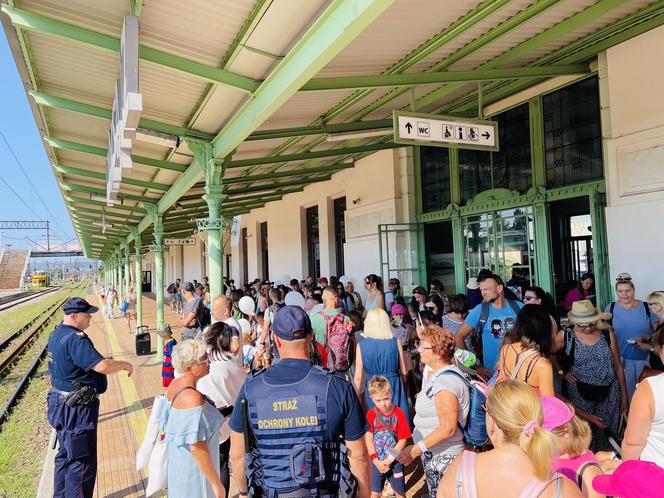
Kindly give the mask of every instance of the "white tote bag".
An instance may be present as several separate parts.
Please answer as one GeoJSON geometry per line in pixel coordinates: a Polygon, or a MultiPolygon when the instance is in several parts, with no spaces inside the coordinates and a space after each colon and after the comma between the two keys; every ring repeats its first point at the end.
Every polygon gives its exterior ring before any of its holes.
{"type": "Polygon", "coordinates": [[[167,475],[168,463],[168,446],[166,441],[165,434],[160,434],[153,447],[150,457],[148,467],[148,483],[146,489],[147,498],[159,490],[166,489],[168,481],[167,475]]]}
{"type": "Polygon", "coordinates": [[[149,463],[151,454],[159,433],[159,423],[163,409],[169,404],[164,395],[160,395],[155,397],[150,417],[148,421],[146,430],[143,441],[136,454],[136,470],[139,471],[147,467],[149,463]]]}

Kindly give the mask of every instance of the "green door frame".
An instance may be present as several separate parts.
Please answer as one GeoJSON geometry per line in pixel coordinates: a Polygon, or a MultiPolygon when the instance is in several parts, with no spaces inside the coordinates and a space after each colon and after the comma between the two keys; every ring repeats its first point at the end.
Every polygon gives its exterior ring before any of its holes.
{"type": "Polygon", "coordinates": [[[559,200],[585,196],[589,198],[591,220],[593,228],[594,263],[598,306],[603,306],[610,302],[612,295],[609,273],[605,212],[605,181],[601,180],[551,189],[546,188],[546,174],[542,104],[542,95],[528,100],[532,167],[532,186],[525,195],[517,191],[500,188],[482,191],[461,207],[460,175],[457,149],[449,149],[450,183],[451,196],[449,205],[445,209],[433,212],[423,213],[421,170],[421,156],[419,146],[414,147],[416,205],[417,209],[418,257],[420,282],[427,282],[429,277],[426,262],[426,250],[423,224],[448,220],[452,221],[456,287],[457,292],[465,292],[466,277],[462,217],[518,207],[532,206],[535,243],[535,263],[536,279],[539,286],[553,294],[554,288],[552,255],[549,224],[549,202],[559,200]]]}

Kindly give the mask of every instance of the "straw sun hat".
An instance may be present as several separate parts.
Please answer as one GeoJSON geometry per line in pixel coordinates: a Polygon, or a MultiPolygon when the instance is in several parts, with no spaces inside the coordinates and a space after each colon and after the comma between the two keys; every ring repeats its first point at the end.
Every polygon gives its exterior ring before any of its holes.
{"type": "Polygon", "coordinates": [[[598,324],[597,328],[601,329],[608,328],[606,321],[610,320],[613,314],[606,312],[602,312],[598,309],[594,307],[590,300],[581,300],[573,303],[571,311],[568,314],[569,323],[576,325],[580,325],[592,323],[596,323],[598,324]]]}

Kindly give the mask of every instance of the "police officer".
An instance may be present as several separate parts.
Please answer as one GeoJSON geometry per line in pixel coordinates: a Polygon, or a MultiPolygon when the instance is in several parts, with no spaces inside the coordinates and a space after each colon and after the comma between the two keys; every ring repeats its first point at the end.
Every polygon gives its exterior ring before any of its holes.
{"type": "Polygon", "coordinates": [[[241,496],[247,496],[249,480],[252,495],[257,488],[263,496],[271,498],[292,498],[314,496],[321,498],[352,495],[356,480],[357,496],[366,497],[370,495],[370,466],[364,435],[368,427],[356,393],[350,383],[309,361],[309,345],[313,337],[311,323],[306,313],[299,306],[285,306],[277,312],[272,327],[280,358],[273,366],[249,375],[239,394],[230,422],[231,434],[231,461],[235,479],[241,496]],[[255,443],[247,442],[243,433],[254,435],[255,443]]]}
{"type": "Polygon", "coordinates": [[[106,359],[97,351],[84,331],[89,327],[93,313],[99,310],[82,298],[74,297],[65,302],[63,307],[64,315],[63,321],[54,331],[48,341],[48,365],[52,386],[48,396],[48,420],[57,433],[59,448],[55,458],[54,497],[92,497],[96,478],[97,466],[97,449],[96,434],[99,411],[98,395],[106,391],[107,385],[106,375],[126,370],[130,376],[134,368],[129,362],[106,359]]]}

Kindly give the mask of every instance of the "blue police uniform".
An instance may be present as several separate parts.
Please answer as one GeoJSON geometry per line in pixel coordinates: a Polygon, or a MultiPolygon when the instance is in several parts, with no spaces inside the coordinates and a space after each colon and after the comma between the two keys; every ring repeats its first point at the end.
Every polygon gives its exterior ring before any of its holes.
{"type": "MultiPolygon", "coordinates": [[[[52,387],[48,395],[48,421],[56,431],[59,444],[59,450],[55,458],[55,470],[54,497],[91,497],[94,489],[97,469],[97,445],[96,438],[99,409],[99,400],[95,399],[88,404],[70,406],[65,403],[66,396],[76,390],[74,382],[94,387],[99,394],[105,392],[107,387],[106,376],[91,369],[105,358],[94,347],[92,342],[84,332],[68,325],[60,324],[51,335],[48,342],[48,365],[52,387]]],[[[64,307],[66,314],[78,312],[93,312],[98,310],[80,298],[73,298],[66,303],[64,307]]]]}
{"type": "MultiPolygon", "coordinates": [[[[298,496],[308,496],[316,493],[320,496],[337,496],[344,491],[339,489],[342,478],[348,478],[345,451],[341,440],[354,441],[363,437],[368,428],[363,411],[353,387],[342,378],[305,360],[284,358],[269,368],[248,378],[240,392],[235,406],[239,408],[244,398],[248,403],[250,424],[256,440],[262,475],[262,487],[272,496],[303,490],[308,492],[298,496]]],[[[243,415],[241,409],[235,409],[230,420],[230,428],[236,432],[243,432],[243,415]]]]}

